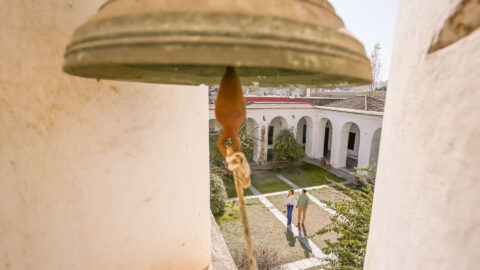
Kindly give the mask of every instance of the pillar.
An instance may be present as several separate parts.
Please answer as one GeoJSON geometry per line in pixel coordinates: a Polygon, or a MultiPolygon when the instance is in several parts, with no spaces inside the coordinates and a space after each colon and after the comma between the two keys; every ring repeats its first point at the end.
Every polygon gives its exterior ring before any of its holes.
{"type": "Polygon", "coordinates": [[[478,269],[480,261],[479,253],[480,241],[480,177],[480,90],[480,30],[471,21],[478,18],[478,2],[473,1],[429,0],[405,0],[399,2],[386,106],[382,127],[381,152],[379,158],[371,222],[364,269],[369,270],[392,269],[478,269]],[[440,49],[434,45],[437,41],[445,46],[440,49]]]}
{"type": "Polygon", "coordinates": [[[0,97],[0,269],[15,269],[84,270],[89,269],[208,269],[210,262],[210,232],[208,134],[208,87],[194,87],[121,82],[79,78],[62,73],[63,56],[65,47],[75,28],[98,10],[105,0],[46,0],[34,4],[28,1],[0,1],[1,26],[0,97]]]}
{"type": "Polygon", "coordinates": [[[359,133],[360,137],[359,149],[358,158],[358,162],[357,167],[360,168],[365,168],[369,167],[370,161],[371,152],[372,144],[373,132],[371,131],[363,132],[361,127],[359,127],[360,131],[359,133]]]}
{"type": "Polygon", "coordinates": [[[268,141],[268,130],[269,124],[264,122],[263,123],[259,123],[259,131],[260,135],[258,143],[258,157],[256,161],[258,163],[262,164],[267,162],[268,141]]]}
{"type": "Polygon", "coordinates": [[[346,165],[347,149],[348,139],[348,135],[349,129],[345,128],[343,124],[342,125],[336,124],[332,124],[333,128],[332,133],[332,144],[331,151],[330,164],[335,168],[339,168],[347,166],[346,165]]]}
{"type": "Polygon", "coordinates": [[[318,123],[315,122],[317,121],[310,121],[313,122],[309,124],[307,120],[307,129],[306,140],[305,151],[307,156],[311,158],[316,158],[316,151],[315,151],[318,140],[318,123]]]}

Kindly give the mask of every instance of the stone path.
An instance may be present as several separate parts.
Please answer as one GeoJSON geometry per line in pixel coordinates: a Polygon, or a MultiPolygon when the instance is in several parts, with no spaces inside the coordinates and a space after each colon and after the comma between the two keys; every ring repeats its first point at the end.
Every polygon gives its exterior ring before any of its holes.
{"type": "Polygon", "coordinates": [[[288,179],[282,175],[280,174],[276,174],[277,177],[284,182],[289,185],[293,188],[296,189],[300,189],[300,187],[295,184],[288,179]]]}
{"type": "Polygon", "coordinates": [[[279,269],[294,270],[301,270],[311,268],[317,266],[322,265],[322,261],[316,258],[308,258],[306,259],[305,259],[286,264],[279,267],[279,269]]]}
{"type": "MultiPolygon", "coordinates": [[[[262,197],[266,197],[284,194],[286,194],[287,191],[285,190],[283,191],[281,191],[269,193],[261,193],[258,195],[251,195],[245,196],[245,199],[253,199],[262,197]]],[[[313,186],[305,188],[308,192],[308,190],[320,189],[322,188],[334,186],[334,184],[324,184],[326,185],[313,186]]],[[[237,201],[238,199],[238,197],[233,197],[235,198],[228,198],[227,201],[237,201]]],[[[295,192],[299,192],[303,189],[301,188],[297,189],[294,189],[295,192]]],[[[348,184],[351,182],[347,181],[343,181],[345,182],[341,182],[341,184],[348,184]]]]}
{"type": "Polygon", "coordinates": [[[250,191],[255,195],[260,195],[263,193],[259,192],[252,184],[249,186],[250,191]]]}
{"type": "MultiPolygon", "coordinates": [[[[320,201],[316,198],[307,192],[307,195],[310,199],[312,201],[319,206],[331,214],[334,215],[337,213],[336,211],[330,208],[325,204],[320,201]]],[[[278,174],[277,173],[277,177],[281,180],[295,189],[300,189],[300,188],[288,179],[282,175],[278,174]]],[[[343,184],[347,184],[351,182],[348,181],[345,181],[341,183],[343,184]]]]}

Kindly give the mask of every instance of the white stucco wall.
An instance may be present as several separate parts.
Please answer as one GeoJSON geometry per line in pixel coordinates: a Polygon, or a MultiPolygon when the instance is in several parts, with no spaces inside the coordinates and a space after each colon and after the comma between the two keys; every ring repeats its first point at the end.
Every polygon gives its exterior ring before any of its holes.
{"type": "MultiPolygon", "coordinates": [[[[266,139],[268,134],[268,125],[274,126],[274,137],[280,132],[281,127],[291,129],[296,136],[298,141],[301,141],[302,131],[297,129],[301,127],[303,122],[307,122],[307,132],[305,148],[306,156],[319,159],[323,156],[325,125],[330,122],[330,132],[329,147],[332,151],[330,159],[333,167],[345,167],[346,163],[348,132],[348,127],[341,137],[342,128],[353,123],[358,126],[353,128],[359,135],[356,136],[356,145],[355,149],[352,153],[358,156],[358,167],[368,167],[370,164],[373,137],[376,131],[382,127],[383,112],[375,112],[352,110],[337,108],[311,106],[307,104],[256,104],[247,106],[247,117],[255,120],[259,126],[259,132],[263,127],[266,131],[266,139]]],[[[214,106],[210,106],[210,110],[209,119],[215,119],[214,106]]],[[[264,143],[264,149],[267,149],[266,140],[264,143]]]]}
{"type": "Polygon", "coordinates": [[[460,0],[407,0],[399,2],[395,38],[380,150],[372,218],[365,265],[365,269],[421,269],[426,270],[459,269],[478,269],[480,264],[480,165],[480,49],[480,29],[450,45],[431,54],[426,53],[435,37],[460,0]]]}
{"type": "Polygon", "coordinates": [[[95,12],[104,0],[50,0],[37,3],[29,1],[0,1],[0,34],[2,38],[0,68],[0,269],[26,270],[31,269],[85,269],[205,269],[210,263],[210,232],[208,148],[208,115],[206,87],[186,87],[102,81],[72,77],[61,72],[64,49],[74,29],[95,12]]]}

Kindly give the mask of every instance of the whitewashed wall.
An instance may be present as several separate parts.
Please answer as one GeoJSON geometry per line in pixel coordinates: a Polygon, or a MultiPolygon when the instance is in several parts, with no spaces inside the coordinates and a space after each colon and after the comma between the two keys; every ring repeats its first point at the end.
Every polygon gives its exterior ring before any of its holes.
{"type": "MultiPolygon", "coordinates": [[[[400,0],[398,14],[383,128],[371,225],[365,265],[365,269],[409,269],[438,270],[449,269],[468,270],[479,269],[480,261],[480,139],[480,29],[450,45],[433,53],[428,53],[428,49],[450,15],[456,10],[459,0],[400,0]]],[[[458,15],[473,18],[478,18],[478,1],[468,1],[477,6],[463,11],[458,15]]],[[[467,22],[460,18],[459,22],[467,22]]]]}
{"type": "Polygon", "coordinates": [[[206,87],[187,87],[118,82],[77,78],[65,74],[61,71],[64,49],[73,31],[103,4],[103,0],[48,0],[44,1],[0,1],[0,8],[0,50],[0,269],[28,270],[33,269],[45,270],[164,269],[207,269],[210,262],[210,226],[208,148],[208,112],[206,87]]]}
{"type": "MultiPolygon", "coordinates": [[[[348,133],[353,122],[359,129],[353,128],[357,134],[356,138],[355,149],[352,154],[358,155],[358,167],[367,167],[371,164],[372,140],[373,142],[375,132],[381,129],[383,113],[341,109],[337,108],[319,107],[312,106],[305,104],[256,104],[247,106],[247,118],[255,119],[259,126],[259,129],[264,128],[268,134],[268,125],[274,125],[274,135],[278,134],[281,122],[297,136],[297,140],[301,141],[302,130],[296,130],[302,126],[298,123],[305,121],[307,125],[306,148],[305,146],[306,155],[312,158],[319,158],[323,157],[324,136],[325,131],[326,119],[330,120],[332,126],[330,139],[331,155],[330,159],[332,166],[337,168],[346,166],[348,133]]],[[[215,119],[214,107],[210,106],[210,119],[215,119]]],[[[261,143],[266,145],[266,141],[261,143]]]]}

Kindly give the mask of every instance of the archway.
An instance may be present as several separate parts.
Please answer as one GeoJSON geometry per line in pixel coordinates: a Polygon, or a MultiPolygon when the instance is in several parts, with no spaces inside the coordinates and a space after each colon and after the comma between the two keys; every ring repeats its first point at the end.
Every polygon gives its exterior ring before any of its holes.
{"type": "MultiPolygon", "coordinates": [[[[358,165],[358,157],[360,141],[360,130],[358,126],[354,123],[348,123],[343,127],[348,131],[344,133],[347,141],[346,146],[346,150],[345,148],[346,154],[345,167],[348,168],[352,169],[358,165]]],[[[343,131],[342,134],[343,136],[343,131]]]]}
{"type": "Polygon", "coordinates": [[[348,122],[343,124],[339,130],[339,133],[333,132],[339,138],[334,138],[334,146],[332,146],[331,161],[332,166],[336,168],[346,167],[350,170],[357,166],[358,162],[358,155],[360,147],[360,131],[359,126],[352,122],[348,122]]]}
{"type": "Polygon", "coordinates": [[[312,157],[313,157],[313,140],[312,136],[313,130],[313,123],[312,119],[308,116],[303,116],[305,117],[300,118],[297,124],[296,133],[296,138],[297,140],[303,147],[307,156],[312,157]]]}
{"type": "Polygon", "coordinates": [[[330,120],[326,118],[322,118],[320,122],[320,140],[318,144],[319,145],[320,153],[321,157],[325,158],[328,161],[330,161],[332,142],[332,134],[333,128],[332,124],[330,120]]]}
{"type": "Polygon", "coordinates": [[[279,134],[280,130],[288,128],[287,120],[283,117],[280,116],[273,118],[270,122],[268,130],[267,142],[268,146],[267,155],[267,160],[269,161],[273,159],[274,138],[279,134]]]}

